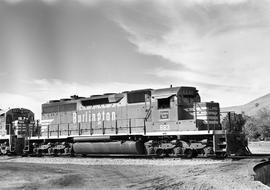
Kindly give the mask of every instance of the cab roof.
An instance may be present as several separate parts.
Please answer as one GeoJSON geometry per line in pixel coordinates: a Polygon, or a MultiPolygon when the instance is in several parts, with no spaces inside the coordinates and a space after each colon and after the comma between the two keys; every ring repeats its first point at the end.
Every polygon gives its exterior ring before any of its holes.
{"type": "Polygon", "coordinates": [[[154,97],[158,97],[167,98],[171,96],[180,94],[181,93],[185,92],[189,90],[193,92],[197,91],[195,87],[190,87],[184,86],[182,87],[173,87],[160,89],[154,90],[152,92],[152,96],[154,97]]]}

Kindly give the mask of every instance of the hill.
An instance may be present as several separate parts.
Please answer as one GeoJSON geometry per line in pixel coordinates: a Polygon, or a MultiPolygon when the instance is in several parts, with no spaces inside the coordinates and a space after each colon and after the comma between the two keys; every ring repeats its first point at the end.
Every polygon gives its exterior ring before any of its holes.
{"type": "Polygon", "coordinates": [[[246,104],[238,106],[234,106],[230,107],[221,108],[221,111],[233,111],[237,113],[243,113],[249,116],[255,116],[257,112],[261,109],[265,108],[270,109],[270,93],[266,95],[256,99],[246,104]]]}

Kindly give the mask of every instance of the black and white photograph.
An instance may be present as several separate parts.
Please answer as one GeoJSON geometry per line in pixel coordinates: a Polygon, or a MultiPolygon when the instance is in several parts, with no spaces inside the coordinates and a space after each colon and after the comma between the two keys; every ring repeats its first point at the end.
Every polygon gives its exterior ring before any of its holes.
{"type": "Polygon", "coordinates": [[[270,0],[0,0],[0,190],[81,190],[117,190],[122,189],[149,190],[270,190],[270,7],[270,0]]]}

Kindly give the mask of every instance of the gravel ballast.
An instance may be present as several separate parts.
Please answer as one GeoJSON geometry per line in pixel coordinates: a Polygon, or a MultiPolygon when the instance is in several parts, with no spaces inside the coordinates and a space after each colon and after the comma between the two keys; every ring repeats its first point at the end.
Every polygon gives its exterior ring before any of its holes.
{"type": "Polygon", "coordinates": [[[0,157],[1,183],[1,189],[192,189],[196,190],[217,189],[270,189],[266,186],[257,181],[253,181],[253,175],[252,168],[260,160],[247,160],[233,161],[229,159],[222,160],[202,159],[190,159],[170,158],[162,159],[118,158],[92,158],[88,157],[84,158],[80,157],[71,158],[67,157],[62,158],[58,157],[0,157]]]}

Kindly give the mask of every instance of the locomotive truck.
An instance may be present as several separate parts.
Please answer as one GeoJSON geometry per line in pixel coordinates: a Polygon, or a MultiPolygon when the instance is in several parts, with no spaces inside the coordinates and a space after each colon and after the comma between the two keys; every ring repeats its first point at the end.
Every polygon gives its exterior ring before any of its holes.
{"type": "MultiPolygon", "coordinates": [[[[237,150],[230,148],[236,144],[243,144],[243,134],[239,132],[228,132],[222,128],[220,120],[220,111],[219,104],[215,102],[202,102],[198,90],[194,87],[187,87],[183,86],[158,89],[146,89],[130,91],[126,91],[121,93],[109,93],[101,95],[93,95],[89,97],[80,97],[75,95],[68,98],[57,100],[50,100],[49,102],[42,104],[42,118],[39,124],[32,126],[28,124],[24,133],[20,136],[11,130],[6,134],[9,139],[8,143],[12,151],[20,153],[23,146],[23,154],[38,155],[89,155],[96,154],[109,155],[113,154],[144,155],[183,156],[190,158],[198,155],[207,156],[224,156],[230,154],[237,154],[237,150]],[[16,147],[13,142],[18,142],[12,139],[17,139],[21,138],[22,145],[16,147]]],[[[32,118],[22,120],[29,123],[32,118]]]]}

